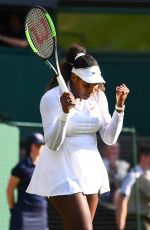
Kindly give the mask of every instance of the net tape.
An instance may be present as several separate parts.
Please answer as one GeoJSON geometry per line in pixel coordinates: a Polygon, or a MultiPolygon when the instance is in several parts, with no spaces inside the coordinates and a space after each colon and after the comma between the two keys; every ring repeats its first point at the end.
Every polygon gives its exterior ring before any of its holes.
{"type": "Polygon", "coordinates": [[[34,8],[30,10],[27,16],[26,23],[26,28],[29,32],[31,40],[38,52],[37,54],[43,58],[47,59],[48,58],[52,55],[54,47],[54,39],[51,31],[50,26],[45,15],[40,8],[34,8]]]}

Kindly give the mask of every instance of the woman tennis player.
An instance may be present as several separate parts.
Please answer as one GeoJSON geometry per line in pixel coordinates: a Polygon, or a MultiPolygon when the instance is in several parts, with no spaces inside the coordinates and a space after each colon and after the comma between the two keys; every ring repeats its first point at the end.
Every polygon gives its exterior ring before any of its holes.
{"type": "Polygon", "coordinates": [[[92,223],[97,206],[99,194],[109,191],[109,187],[108,176],[99,152],[97,146],[96,132],[99,131],[101,137],[104,142],[109,145],[114,144],[117,140],[122,128],[123,122],[125,103],[129,90],[124,84],[116,87],[116,103],[114,112],[111,118],[108,109],[108,105],[103,86],[104,81],[99,67],[95,59],[91,56],[87,54],[85,49],[77,44],[72,44],[68,50],[65,58],[62,64],[61,69],[62,74],[68,86],[69,92],[62,94],[59,86],[54,86],[52,81],[51,89],[47,91],[41,99],[40,108],[46,144],[42,154],[36,167],[30,183],[26,192],[49,197],[50,201],[61,216],[64,222],[64,230],[93,230],[92,223]]]}

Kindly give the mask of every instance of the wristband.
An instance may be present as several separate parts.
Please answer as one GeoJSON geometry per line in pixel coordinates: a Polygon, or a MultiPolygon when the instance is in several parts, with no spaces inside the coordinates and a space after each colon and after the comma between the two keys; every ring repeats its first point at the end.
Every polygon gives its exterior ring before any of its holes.
{"type": "Polygon", "coordinates": [[[119,111],[124,111],[125,109],[125,105],[121,106],[123,107],[117,107],[119,106],[115,105],[115,109],[119,111]]]}

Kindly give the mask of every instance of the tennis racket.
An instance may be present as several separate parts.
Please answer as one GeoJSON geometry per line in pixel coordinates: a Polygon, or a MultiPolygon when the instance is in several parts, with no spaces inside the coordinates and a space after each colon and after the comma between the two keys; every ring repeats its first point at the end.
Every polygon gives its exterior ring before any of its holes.
{"type": "Polygon", "coordinates": [[[31,8],[27,14],[25,21],[25,32],[27,40],[33,52],[35,53],[44,60],[47,65],[53,70],[56,75],[58,83],[63,93],[64,92],[68,92],[68,89],[60,71],[58,58],[57,49],[57,40],[55,28],[52,20],[50,16],[46,10],[42,7],[40,6],[33,6],[35,7],[31,8]],[[49,60],[53,55],[55,58],[55,63],[56,67],[53,66],[49,60]]]}

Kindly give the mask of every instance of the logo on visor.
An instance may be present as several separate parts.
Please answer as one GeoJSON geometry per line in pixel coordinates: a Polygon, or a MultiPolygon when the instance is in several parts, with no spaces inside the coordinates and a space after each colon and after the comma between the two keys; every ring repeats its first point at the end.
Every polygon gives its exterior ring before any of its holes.
{"type": "Polygon", "coordinates": [[[95,74],[95,72],[92,72],[92,74],[95,74]]]}

